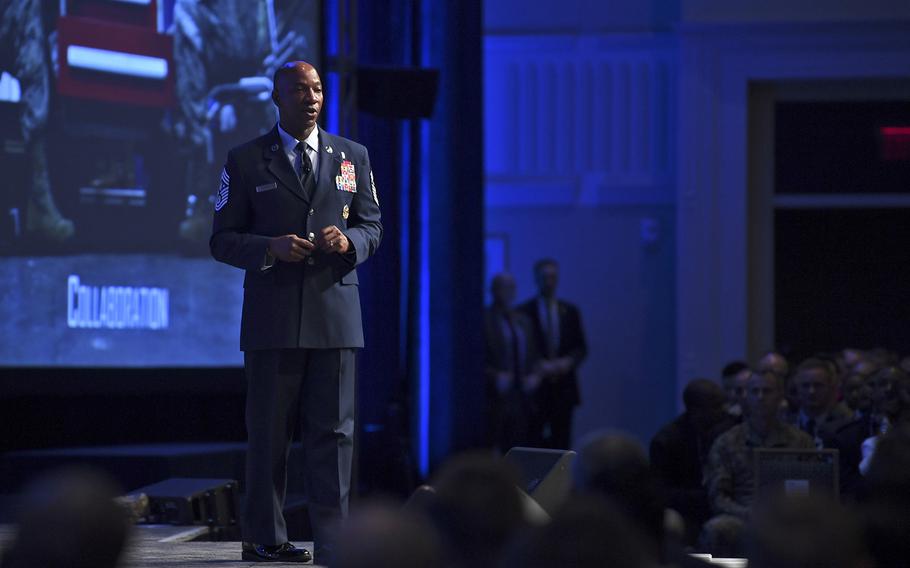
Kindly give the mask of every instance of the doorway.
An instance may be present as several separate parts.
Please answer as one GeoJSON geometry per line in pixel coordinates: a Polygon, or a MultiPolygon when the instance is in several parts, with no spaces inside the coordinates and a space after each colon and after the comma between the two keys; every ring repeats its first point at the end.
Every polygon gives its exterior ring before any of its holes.
{"type": "Polygon", "coordinates": [[[905,322],[910,321],[910,246],[910,157],[910,81],[865,81],[803,81],[750,84],[749,96],[749,334],[748,341],[750,361],[772,348],[781,350],[795,361],[820,351],[881,346],[910,353],[910,333],[905,322]]]}

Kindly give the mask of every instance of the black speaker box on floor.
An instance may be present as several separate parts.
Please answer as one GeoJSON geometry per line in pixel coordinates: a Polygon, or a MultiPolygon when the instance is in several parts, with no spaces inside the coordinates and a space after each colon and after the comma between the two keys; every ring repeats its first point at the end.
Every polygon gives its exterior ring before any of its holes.
{"type": "Polygon", "coordinates": [[[149,499],[149,514],[148,518],[149,522],[179,525],[206,525],[216,527],[225,527],[237,524],[238,496],[236,480],[223,479],[171,478],[136,490],[130,494],[146,494],[149,499]]]}
{"type": "Polygon", "coordinates": [[[513,465],[521,477],[522,489],[538,503],[551,516],[564,502],[570,493],[572,484],[571,471],[571,466],[577,454],[573,451],[520,447],[512,447],[503,458],[513,465]]]}

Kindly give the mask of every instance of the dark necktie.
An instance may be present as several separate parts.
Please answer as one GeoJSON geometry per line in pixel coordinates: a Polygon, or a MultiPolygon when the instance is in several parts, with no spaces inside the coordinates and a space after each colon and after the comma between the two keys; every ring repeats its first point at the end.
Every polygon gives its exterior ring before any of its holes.
{"type": "Polygon", "coordinates": [[[295,147],[295,152],[297,156],[297,174],[303,186],[305,182],[312,170],[312,163],[306,151],[306,147],[303,142],[299,142],[295,147]]]}
{"type": "Polygon", "coordinates": [[[505,314],[505,321],[510,331],[512,366],[514,375],[514,379],[512,384],[513,388],[520,388],[520,378],[523,374],[522,365],[522,355],[520,345],[520,340],[518,328],[512,318],[511,314],[505,314]]]}
{"type": "Polygon", "coordinates": [[[558,353],[559,345],[558,327],[559,323],[554,308],[556,306],[548,301],[544,303],[546,307],[547,343],[547,349],[549,357],[556,357],[558,353]]]}

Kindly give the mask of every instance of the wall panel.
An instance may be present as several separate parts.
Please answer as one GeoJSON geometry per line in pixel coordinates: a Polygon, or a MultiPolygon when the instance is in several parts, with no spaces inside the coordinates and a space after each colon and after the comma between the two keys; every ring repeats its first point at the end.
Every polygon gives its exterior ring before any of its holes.
{"type": "Polygon", "coordinates": [[[674,238],[675,196],[672,128],[674,101],[675,42],[667,36],[488,36],[485,43],[486,227],[489,251],[508,250],[487,259],[487,279],[501,269],[515,273],[521,300],[534,295],[531,267],[538,257],[555,257],[561,264],[560,295],[581,307],[591,353],[581,370],[582,405],[576,415],[576,435],[606,427],[629,430],[645,442],[675,411],[675,359],[674,238]]]}

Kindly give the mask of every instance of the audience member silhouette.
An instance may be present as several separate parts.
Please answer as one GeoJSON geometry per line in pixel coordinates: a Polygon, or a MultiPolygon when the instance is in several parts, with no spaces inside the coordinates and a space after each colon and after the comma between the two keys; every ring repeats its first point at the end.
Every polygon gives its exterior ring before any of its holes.
{"type": "Polygon", "coordinates": [[[871,377],[873,409],[873,424],[872,435],[862,442],[862,459],[859,466],[860,472],[866,472],[868,468],[882,434],[887,432],[896,425],[910,422],[910,377],[898,367],[892,366],[880,370],[871,377]]]}
{"type": "Polygon", "coordinates": [[[58,470],[37,479],[25,491],[15,538],[3,555],[1,568],[112,568],[118,565],[129,533],[130,523],[127,511],[115,502],[115,497],[120,494],[116,484],[106,475],[98,471],[81,467],[58,470]]]}
{"type": "Polygon", "coordinates": [[[903,406],[901,420],[892,426],[888,433],[881,436],[867,472],[869,494],[873,500],[885,500],[899,505],[910,513],[910,443],[910,385],[905,380],[903,397],[909,397],[902,401],[903,406]]]}
{"type": "Polygon", "coordinates": [[[820,497],[802,496],[794,498],[777,498],[757,507],[749,532],[749,543],[748,548],[749,568],[862,568],[869,565],[869,559],[864,547],[859,522],[845,509],[836,503],[820,497]]]}
{"type": "MultiPolygon", "coordinates": [[[[910,540],[907,536],[910,525],[910,449],[910,421],[906,417],[891,428],[878,442],[867,471],[867,486],[863,496],[862,518],[867,546],[877,568],[891,568],[906,567],[910,554],[910,540]]],[[[910,391],[905,383],[903,398],[904,414],[910,414],[910,391]]]]}
{"type": "Polygon", "coordinates": [[[833,363],[816,358],[811,358],[802,362],[797,369],[795,379],[800,401],[800,410],[798,421],[799,428],[813,437],[818,447],[822,447],[824,439],[832,436],[837,430],[852,419],[847,407],[837,401],[838,385],[836,370],[833,363]]]}
{"type": "Polygon", "coordinates": [[[898,367],[902,370],[907,373],[910,373],[910,356],[904,356],[900,361],[898,367]]]}
{"type": "MultiPolygon", "coordinates": [[[[891,373],[886,369],[876,374],[873,380],[860,373],[852,372],[845,380],[844,397],[848,404],[855,404],[856,408],[854,419],[836,429],[833,434],[826,434],[823,439],[825,447],[837,449],[839,453],[839,480],[841,497],[847,501],[853,501],[863,490],[865,483],[859,467],[863,460],[863,445],[866,440],[873,440],[887,421],[882,418],[884,395],[890,382],[891,373]],[[873,405],[873,383],[882,386],[881,396],[876,397],[878,404],[873,405]]],[[[870,452],[872,441],[867,446],[870,452]]]]}
{"type": "Polygon", "coordinates": [[[560,566],[579,568],[644,568],[656,565],[654,557],[647,550],[640,537],[622,513],[608,501],[597,496],[573,497],[558,511],[549,524],[531,530],[517,538],[508,548],[499,566],[503,568],[549,568],[560,566]]]}
{"type": "Polygon", "coordinates": [[[724,390],[726,398],[726,411],[737,420],[742,419],[746,380],[747,381],[751,374],[751,370],[745,362],[739,361],[733,361],[726,364],[721,371],[721,384],[724,390]]]}
{"type": "Polygon", "coordinates": [[[855,372],[870,376],[884,367],[893,366],[897,365],[899,358],[893,353],[883,348],[876,348],[868,350],[862,350],[851,348],[847,348],[841,352],[846,372],[855,372]]]}
{"type": "Polygon", "coordinates": [[[760,358],[755,370],[762,373],[771,372],[776,374],[782,378],[786,378],[789,374],[789,364],[787,360],[782,354],[775,351],[769,351],[760,358]]]}
{"type": "Polygon", "coordinates": [[[428,513],[442,538],[443,551],[450,566],[461,567],[488,566],[496,564],[505,546],[517,531],[525,527],[521,497],[518,490],[518,476],[505,461],[486,454],[465,454],[453,458],[443,465],[432,483],[437,495],[429,504],[428,513]]]}
{"type": "Polygon", "coordinates": [[[679,518],[677,514],[665,508],[665,498],[662,487],[651,468],[644,450],[638,441],[623,433],[594,433],[584,438],[573,466],[574,491],[578,497],[603,497],[624,516],[638,535],[648,557],[663,565],[676,565],[684,568],[705,566],[703,562],[683,553],[682,536],[683,529],[677,529],[671,519],[679,518]]]}
{"type": "Polygon", "coordinates": [[[872,402],[871,397],[871,389],[868,383],[868,377],[861,373],[853,372],[849,372],[842,381],[841,388],[844,403],[851,412],[853,420],[870,414],[872,402]]]}
{"type": "Polygon", "coordinates": [[[686,523],[686,542],[693,545],[701,526],[711,516],[707,492],[704,486],[704,470],[712,444],[719,435],[733,426],[736,422],[724,410],[725,395],[721,387],[713,381],[705,379],[695,379],[686,386],[683,393],[685,412],[664,427],[655,435],[650,444],[650,455],[651,467],[665,487],[668,506],[680,513],[686,523]]]}
{"type": "Polygon", "coordinates": [[[444,566],[439,538],[432,525],[419,515],[390,506],[369,505],[356,511],[345,521],[340,530],[339,541],[346,544],[338,550],[331,568],[372,568],[379,565],[390,566],[397,568],[435,568],[444,566]]]}
{"type": "Polygon", "coordinates": [[[739,360],[734,360],[725,364],[721,371],[721,380],[726,392],[726,389],[727,380],[735,376],[744,370],[749,370],[749,366],[746,362],[739,360]]]}
{"type": "Polygon", "coordinates": [[[644,450],[636,439],[622,433],[593,433],[582,440],[578,455],[573,464],[573,485],[576,493],[599,495],[609,499],[637,528],[647,540],[649,549],[656,551],[662,546],[665,502],[663,494],[652,471],[644,450]]]}

